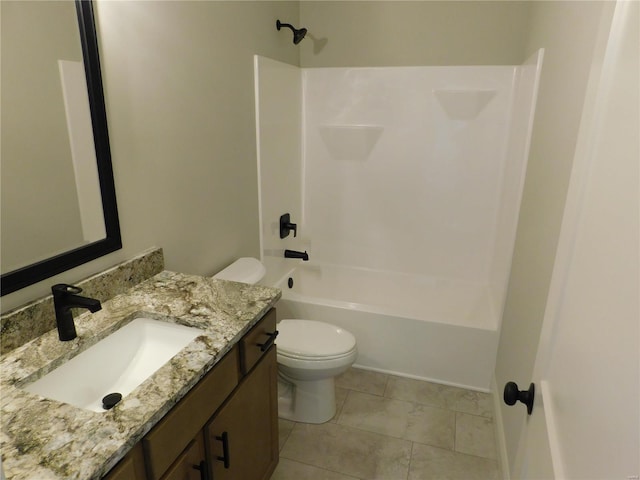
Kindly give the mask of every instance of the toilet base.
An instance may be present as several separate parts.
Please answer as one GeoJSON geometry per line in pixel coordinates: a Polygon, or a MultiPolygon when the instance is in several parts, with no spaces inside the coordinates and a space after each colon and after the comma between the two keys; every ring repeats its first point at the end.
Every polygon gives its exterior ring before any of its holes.
{"type": "Polygon", "coordinates": [[[297,422],[317,424],[324,423],[330,420],[335,416],[336,410],[334,377],[311,381],[293,380],[279,372],[278,387],[278,417],[297,422]]]}

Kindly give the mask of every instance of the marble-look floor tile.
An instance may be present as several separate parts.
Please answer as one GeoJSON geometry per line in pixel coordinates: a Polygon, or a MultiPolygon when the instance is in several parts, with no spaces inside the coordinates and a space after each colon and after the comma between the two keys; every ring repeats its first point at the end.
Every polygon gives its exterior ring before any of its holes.
{"type": "Polygon", "coordinates": [[[394,376],[390,376],[384,396],[401,400],[410,401],[441,408],[446,408],[465,413],[493,418],[492,396],[488,393],[480,392],[418,380],[394,376]]]}
{"type": "Polygon", "coordinates": [[[414,402],[435,407],[453,409],[460,394],[461,389],[454,387],[412,379],[394,376],[390,376],[384,395],[385,397],[414,402]]]}
{"type": "Polygon", "coordinates": [[[358,478],[334,472],[284,458],[281,458],[270,480],[352,480],[358,478]]]}
{"type": "Polygon", "coordinates": [[[393,437],[402,438],[405,434],[407,427],[409,415],[413,408],[411,403],[358,392],[350,392],[337,423],[393,437]]]}
{"type": "Polygon", "coordinates": [[[456,411],[473,415],[483,416],[489,418],[493,418],[493,400],[491,394],[480,392],[461,389],[457,396],[454,408],[456,411]]]}
{"type": "Polygon", "coordinates": [[[410,469],[408,477],[409,480],[498,480],[499,476],[498,466],[496,461],[424,445],[414,442],[413,447],[410,469]]]}
{"type": "Polygon", "coordinates": [[[488,418],[460,413],[456,413],[456,422],[455,451],[486,458],[493,459],[497,459],[495,440],[494,428],[492,420],[488,418]]]}
{"type": "Polygon", "coordinates": [[[338,376],[335,381],[336,386],[348,389],[381,396],[384,394],[385,388],[389,377],[390,376],[382,373],[354,368],[351,368],[344,373],[338,376]]]}
{"type": "Polygon", "coordinates": [[[292,430],[295,424],[295,422],[288,420],[280,418],[278,419],[279,435],[279,448],[281,451],[292,430]]]}
{"type": "Polygon", "coordinates": [[[454,449],[455,417],[455,412],[434,407],[357,392],[350,392],[337,423],[376,433],[419,442],[450,449],[454,449]]]}
{"type": "Polygon", "coordinates": [[[332,423],[318,425],[300,424],[295,425],[281,453],[281,457],[363,479],[393,480],[406,478],[408,471],[411,452],[411,442],[332,423]]]}
{"type": "Polygon", "coordinates": [[[413,404],[413,408],[409,415],[407,428],[403,438],[417,442],[447,449],[453,450],[454,446],[455,428],[455,412],[449,410],[417,404],[413,404]]]}

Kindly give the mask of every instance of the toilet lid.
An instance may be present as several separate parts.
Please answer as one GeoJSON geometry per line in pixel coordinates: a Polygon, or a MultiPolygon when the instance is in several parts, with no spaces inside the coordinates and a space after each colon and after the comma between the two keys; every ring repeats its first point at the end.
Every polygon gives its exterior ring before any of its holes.
{"type": "Polygon", "coordinates": [[[255,284],[261,280],[265,275],[266,269],[260,261],[251,257],[243,257],[238,259],[224,269],[217,273],[213,278],[251,284],[255,284]]]}
{"type": "Polygon", "coordinates": [[[349,332],[337,326],[322,322],[309,320],[292,320],[286,319],[280,321],[277,326],[279,333],[276,340],[279,352],[289,356],[304,357],[333,357],[343,355],[352,351],[356,344],[355,337],[349,332]]]}

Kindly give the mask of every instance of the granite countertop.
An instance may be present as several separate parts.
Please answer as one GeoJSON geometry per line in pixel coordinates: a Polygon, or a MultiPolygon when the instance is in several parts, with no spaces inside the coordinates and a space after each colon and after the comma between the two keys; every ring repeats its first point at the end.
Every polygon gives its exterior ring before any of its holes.
{"type": "Polygon", "coordinates": [[[272,288],[225,281],[164,271],[103,304],[102,310],[95,313],[84,313],[76,318],[77,339],[61,343],[55,329],[0,357],[0,445],[3,469],[7,480],[30,479],[93,479],[102,477],[185,395],[280,298],[280,290],[272,288]],[[26,392],[19,387],[36,380],[141,314],[202,329],[206,333],[198,337],[112,409],[105,412],[92,412],[26,392]]]}

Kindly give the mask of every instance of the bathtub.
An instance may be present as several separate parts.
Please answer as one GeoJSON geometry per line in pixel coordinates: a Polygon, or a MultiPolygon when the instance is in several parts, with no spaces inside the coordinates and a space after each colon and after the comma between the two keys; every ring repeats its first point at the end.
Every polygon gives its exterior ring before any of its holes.
{"type": "Polygon", "coordinates": [[[354,366],[365,369],[488,392],[494,368],[498,339],[498,318],[487,286],[417,275],[378,271],[353,267],[305,263],[294,268],[282,277],[275,286],[282,289],[282,297],[277,306],[279,319],[296,318],[326,321],[351,331],[357,339],[358,356],[354,366]]]}

